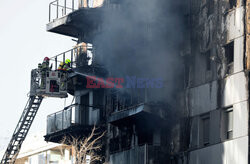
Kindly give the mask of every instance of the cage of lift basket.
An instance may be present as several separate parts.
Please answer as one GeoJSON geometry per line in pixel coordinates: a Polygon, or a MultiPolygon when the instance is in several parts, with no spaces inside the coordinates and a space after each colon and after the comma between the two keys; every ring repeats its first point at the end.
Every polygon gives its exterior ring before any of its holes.
{"type": "Polygon", "coordinates": [[[47,71],[46,74],[46,87],[45,92],[47,96],[52,97],[58,97],[62,98],[67,97],[67,73],[62,71],[47,71]]]}
{"type": "Polygon", "coordinates": [[[44,71],[37,69],[35,69],[31,71],[31,84],[30,95],[33,96],[37,95],[38,96],[54,97],[63,98],[67,97],[67,74],[66,72],[58,71],[51,71],[53,70],[44,71]]]}

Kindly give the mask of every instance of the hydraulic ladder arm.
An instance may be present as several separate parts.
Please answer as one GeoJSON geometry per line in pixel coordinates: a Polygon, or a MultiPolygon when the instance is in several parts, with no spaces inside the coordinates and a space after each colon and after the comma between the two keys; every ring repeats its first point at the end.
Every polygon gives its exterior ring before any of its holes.
{"type": "Polygon", "coordinates": [[[24,109],[20,119],[16,127],[9,144],[1,161],[1,164],[11,164],[15,163],[15,161],[19,152],[21,148],[21,146],[29,130],[36,115],[41,103],[43,99],[43,97],[41,96],[30,96],[28,101],[24,109]]]}
{"type": "Polygon", "coordinates": [[[42,74],[42,72],[37,69],[35,69],[31,71],[31,88],[29,93],[30,95],[27,103],[25,107],[13,134],[8,146],[2,159],[0,164],[11,164],[15,163],[18,154],[21,148],[21,146],[26,137],[38,110],[43,99],[43,97],[51,97],[66,98],[67,96],[67,87],[61,88],[63,82],[65,86],[65,77],[66,75],[59,71],[47,71],[42,74]],[[42,89],[41,84],[41,80],[45,80],[43,82],[45,86],[42,89]]]}

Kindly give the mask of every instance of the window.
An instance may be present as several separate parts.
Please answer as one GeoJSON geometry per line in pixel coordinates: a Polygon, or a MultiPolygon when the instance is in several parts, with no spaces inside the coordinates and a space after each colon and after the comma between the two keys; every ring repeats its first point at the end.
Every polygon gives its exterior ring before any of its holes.
{"type": "Polygon", "coordinates": [[[237,0],[229,0],[230,9],[231,9],[237,6],[237,0]]]}
{"type": "Polygon", "coordinates": [[[230,43],[225,46],[225,53],[227,60],[228,64],[232,63],[233,61],[234,63],[234,41],[230,43]]]}
{"type": "Polygon", "coordinates": [[[229,74],[233,73],[233,69],[234,57],[234,42],[232,42],[228,44],[224,47],[225,51],[225,56],[227,60],[227,74],[229,74]]]}
{"type": "Polygon", "coordinates": [[[205,146],[209,145],[210,128],[210,118],[209,114],[202,116],[201,119],[202,120],[201,125],[202,125],[201,127],[202,129],[201,128],[202,134],[201,134],[202,136],[202,145],[205,146]]]}
{"type": "Polygon", "coordinates": [[[225,110],[225,138],[228,139],[232,139],[233,135],[233,108],[232,107],[225,110]]]}

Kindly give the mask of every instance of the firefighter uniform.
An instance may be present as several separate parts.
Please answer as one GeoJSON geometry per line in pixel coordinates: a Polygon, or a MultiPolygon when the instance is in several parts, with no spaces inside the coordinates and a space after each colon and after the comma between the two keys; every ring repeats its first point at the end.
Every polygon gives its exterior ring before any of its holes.
{"type": "Polygon", "coordinates": [[[47,57],[45,57],[41,66],[41,86],[40,87],[41,89],[45,89],[46,88],[46,84],[45,86],[46,82],[46,73],[49,69],[49,60],[51,60],[47,57]]]}

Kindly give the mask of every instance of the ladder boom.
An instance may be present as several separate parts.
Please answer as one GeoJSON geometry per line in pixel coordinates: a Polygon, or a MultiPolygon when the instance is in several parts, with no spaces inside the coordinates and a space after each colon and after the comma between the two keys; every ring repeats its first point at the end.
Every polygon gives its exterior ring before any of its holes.
{"type": "Polygon", "coordinates": [[[43,97],[41,96],[30,96],[28,101],[19,120],[11,139],[3,157],[1,161],[1,164],[10,164],[14,163],[21,148],[21,146],[30,128],[38,110],[43,99],[43,97]]]}
{"type": "Polygon", "coordinates": [[[67,93],[67,73],[62,71],[54,70],[56,71],[49,70],[33,69],[31,72],[31,84],[29,100],[28,100],[26,105],[20,118],[11,139],[3,157],[0,164],[10,164],[14,163],[21,148],[21,146],[30,128],[38,110],[43,99],[43,97],[52,97],[65,98],[68,96],[67,93]]]}

